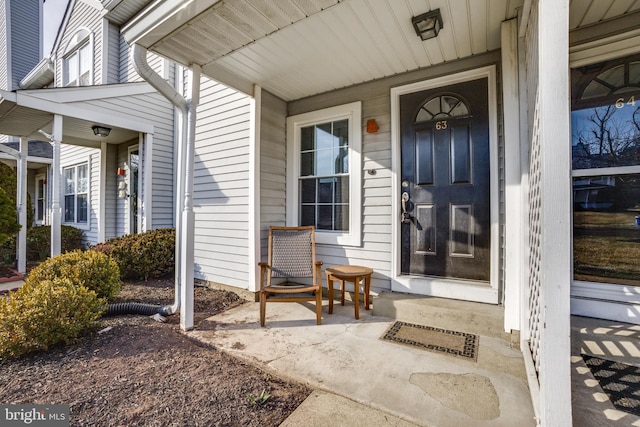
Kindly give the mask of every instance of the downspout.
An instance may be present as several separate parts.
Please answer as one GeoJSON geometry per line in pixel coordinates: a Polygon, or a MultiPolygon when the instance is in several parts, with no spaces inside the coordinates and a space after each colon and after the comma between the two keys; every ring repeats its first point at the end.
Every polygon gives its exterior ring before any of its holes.
{"type": "Polygon", "coordinates": [[[147,61],[147,49],[134,43],[131,52],[132,61],[136,72],[179,110],[182,118],[181,134],[179,139],[178,166],[178,182],[184,177],[184,185],[178,185],[178,194],[176,199],[183,213],[176,221],[176,267],[175,300],[173,305],[164,307],[166,314],[173,314],[179,310],[182,303],[187,309],[181,311],[181,328],[187,330],[193,328],[193,286],[187,286],[193,283],[194,214],[193,209],[193,173],[195,134],[195,121],[199,90],[200,70],[198,66],[192,66],[192,91],[190,99],[186,99],[165,80],[150,67],[147,61]]]}

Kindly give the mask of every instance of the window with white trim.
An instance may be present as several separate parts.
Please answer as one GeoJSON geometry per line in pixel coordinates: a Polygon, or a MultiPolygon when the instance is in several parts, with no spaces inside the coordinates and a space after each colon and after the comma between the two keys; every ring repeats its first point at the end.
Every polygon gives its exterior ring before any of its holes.
{"type": "Polygon", "coordinates": [[[35,193],[36,197],[35,212],[35,221],[37,225],[43,225],[46,220],[46,216],[45,212],[47,205],[46,182],[46,177],[43,173],[36,176],[36,184],[35,193]]]}
{"type": "Polygon", "coordinates": [[[288,225],[314,225],[316,229],[316,240],[320,243],[359,246],[361,241],[361,102],[348,104],[289,117],[287,121],[288,151],[287,220],[288,225]]]}
{"type": "Polygon", "coordinates": [[[85,86],[93,84],[93,45],[91,33],[87,30],[83,29],[77,32],[71,39],[63,57],[63,86],[85,86]]]}
{"type": "Polygon", "coordinates": [[[69,167],[63,169],[64,184],[64,223],[84,224],[88,223],[89,202],[88,197],[89,189],[88,164],[84,163],[75,166],[69,167]]]}

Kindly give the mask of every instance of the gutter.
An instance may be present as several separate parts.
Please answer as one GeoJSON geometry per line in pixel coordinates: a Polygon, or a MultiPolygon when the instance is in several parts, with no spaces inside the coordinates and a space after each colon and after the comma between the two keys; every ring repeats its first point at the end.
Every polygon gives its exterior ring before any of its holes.
{"type": "Polygon", "coordinates": [[[54,81],[54,70],[53,63],[50,58],[43,58],[19,83],[19,87],[22,89],[37,89],[42,88],[50,84],[54,81]]]}
{"type": "Polygon", "coordinates": [[[167,314],[173,314],[180,310],[181,314],[181,329],[188,330],[193,329],[193,294],[194,272],[194,228],[195,216],[193,210],[193,181],[196,110],[199,101],[200,81],[200,66],[192,65],[190,72],[190,98],[185,98],[179,93],[165,80],[150,67],[147,61],[147,49],[134,43],[131,52],[131,56],[134,67],[138,74],[167,99],[179,110],[182,121],[178,141],[178,154],[176,210],[176,269],[175,296],[174,305],[165,307],[167,314]]]}

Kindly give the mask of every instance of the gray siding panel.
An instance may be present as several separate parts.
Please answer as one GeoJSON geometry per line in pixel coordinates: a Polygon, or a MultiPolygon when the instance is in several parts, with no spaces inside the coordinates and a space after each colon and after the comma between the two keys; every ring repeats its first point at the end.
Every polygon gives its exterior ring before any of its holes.
{"type": "Polygon", "coordinates": [[[19,81],[37,64],[40,59],[41,49],[40,43],[41,39],[35,35],[40,34],[40,20],[41,6],[39,0],[10,1],[11,35],[11,79],[12,89],[19,89],[19,81]]]}
{"type": "Polygon", "coordinates": [[[107,83],[111,84],[115,83],[119,83],[120,71],[120,63],[121,59],[120,52],[120,32],[118,27],[110,23],[108,25],[109,34],[108,32],[108,60],[107,83]]]}
{"type": "Polygon", "coordinates": [[[268,227],[273,226],[283,226],[286,222],[286,111],[287,107],[285,102],[263,90],[262,96],[260,150],[260,182],[261,186],[260,203],[260,237],[261,259],[266,262],[268,250],[268,227]]]}
{"type": "Polygon", "coordinates": [[[5,1],[1,1],[0,4],[0,89],[6,90],[10,90],[8,79],[9,75],[8,64],[9,64],[8,57],[10,50],[7,45],[8,41],[8,33],[9,29],[8,26],[7,5],[5,1]]]}
{"type": "Polygon", "coordinates": [[[116,222],[118,217],[116,205],[117,197],[117,178],[114,178],[114,174],[108,172],[117,170],[118,164],[117,160],[118,152],[118,146],[107,145],[106,165],[105,166],[107,172],[106,176],[105,199],[105,238],[107,239],[115,237],[119,235],[116,230],[116,222]]]}
{"type": "Polygon", "coordinates": [[[250,202],[249,198],[250,172],[250,116],[249,111],[250,99],[203,76],[201,87],[201,101],[197,111],[196,150],[194,177],[194,208],[196,216],[195,257],[196,277],[203,280],[225,284],[247,289],[249,281],[249,271],[254,271],[247,263],[249,247],[249,222],[250,202]]]}

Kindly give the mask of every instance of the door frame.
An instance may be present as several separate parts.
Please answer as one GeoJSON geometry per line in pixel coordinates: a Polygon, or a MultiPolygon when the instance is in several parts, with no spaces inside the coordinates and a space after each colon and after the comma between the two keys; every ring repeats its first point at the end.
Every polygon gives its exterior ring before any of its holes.
{"type": "Polygon", "coordinates": [[[126,181],[128,198],[127,196],[125,208],[127,213],[127,220],[125,228],[126,234],[130,234],[133,232],[132,227],[132,219],[133,213],[131,208],[132,186],[132,170],[130,162],[132,152],[138,151],[139,164],[138,165],[138,184],[136,189],[137,200],[136,204],[137,208],[135,213],[137,218],[136,223],[137,233],[141,233],[142,218],[141,217],[142,211],[141,207],[142,203],[141,193],[142,189],[142,158],[140,154],[139,144],[135,144],[127,147],[127,157],[126,161],[127,167],[127,172],[126,181]]]}
{"type": "Polygon", "coordinates": [[[496,71],[495,64],[484,67],[392,88],[390,93],[391,103],[391,153],[392,157],[391,174],[392,219],[391,272],[391,291],[402,292],[487,303],[499,304],[499,186],[497,114],[496,71]],[[401,275],[401,257],[400,204],[401,190],[400,186],[401,168],[400,95],[452,85],[486,77],[488,82],[490,181],[491,242],[490,283],[443,278],[401,275]]]}

